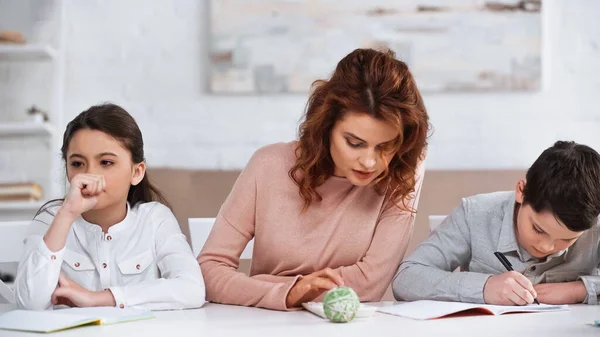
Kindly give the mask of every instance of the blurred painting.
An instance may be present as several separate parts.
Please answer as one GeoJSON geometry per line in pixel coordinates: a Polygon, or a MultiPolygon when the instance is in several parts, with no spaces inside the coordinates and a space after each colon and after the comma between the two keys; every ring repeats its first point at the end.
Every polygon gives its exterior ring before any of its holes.
{"type": "Polygon", "coordinates": [[[304,93],[309,92],[312,81],[329,76],[340,59],[357,47],[391,48],[399,59],[407,63],[415,76],[418,85],[423,92],[532,91],[540,88],[541,76],[541,1],[406,0],[211,0],[210,5],[211,34],[210,41],[210,86],[213,93],[242,94],[304,93]]]}

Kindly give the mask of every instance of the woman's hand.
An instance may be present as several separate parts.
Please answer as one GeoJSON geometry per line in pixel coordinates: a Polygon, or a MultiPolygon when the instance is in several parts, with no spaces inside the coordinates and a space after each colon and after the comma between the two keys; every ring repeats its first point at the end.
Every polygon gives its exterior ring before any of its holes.
{"type": "Polygon", "coordinates": [[[341,277],[337,272],[330,268],[326,268],[324,269],[302,277],[291,289],[286,298],[286,304],[288,308],[297,307],[304,303],[309,302],[317,297],[326,291],[339,286],[343,286],[344,283],[341,277]]]}

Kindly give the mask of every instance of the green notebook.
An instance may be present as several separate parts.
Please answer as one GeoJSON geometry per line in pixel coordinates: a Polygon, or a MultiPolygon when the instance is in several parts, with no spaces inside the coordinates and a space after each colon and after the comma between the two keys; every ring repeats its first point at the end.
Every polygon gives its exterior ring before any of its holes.
{"type": "Polygon", "coordinates": [[[73,308],[48,311],[38,311],[16,310],[5,313],[0,315],[0,329],[34,332],[49,333],[87,325],[104,325],[121,323],[139,320],[155,318],[152,312],[129,309],[123,309],[111,307],[94,307],[92,308],[73,308]]]}

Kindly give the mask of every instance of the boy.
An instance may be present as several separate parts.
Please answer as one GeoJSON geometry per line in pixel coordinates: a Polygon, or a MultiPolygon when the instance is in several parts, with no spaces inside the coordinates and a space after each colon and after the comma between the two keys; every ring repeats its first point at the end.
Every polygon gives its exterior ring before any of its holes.
{"type": "Polygon", "coordinates": [[[398,300],[419,300],[423,299],[509,305],[532,304],[536,297],[540,302],[551,304],[568,304],[577,303],[598,304],[600,292],[599,262],[600,206],[600,155],[590,147],[572,142],[559,141],[543,152],[526,173],[526,181],[518,180],[515,192],[501,192],[478,195],[463,199],[461,205],[401,264],[392,284],[394,295],[398,300]],[[496,251],[503,253],[515,270],[509,273],[494,255],[496,251]],[[460,266],[462,272],[451,272],[460,266]]]}

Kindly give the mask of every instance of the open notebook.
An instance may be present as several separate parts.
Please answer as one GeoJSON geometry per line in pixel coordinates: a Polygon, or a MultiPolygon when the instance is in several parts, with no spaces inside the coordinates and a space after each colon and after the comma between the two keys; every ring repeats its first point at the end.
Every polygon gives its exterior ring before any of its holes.
{"type": "Polygon", "coordinates": [[[0,329],[23,331],[48,333],[86,325],[100,325],[113,324],[146,319],[155,318],[151,311],[139,311],[131,309],[123,309],[111,307],[94,307],[92,308],[73,308],[50,311],[37,311],[15,310],[0,315],[0,329]]]}
{"type": "MultiPolygon", "coordinates": [[[[308,302],[302,304],[305,309],[314,314],[323,318],[327,319],[324,310],[322,302],[308,302]]],[[[377,307],[366,304],[361,303],[357,312],[355,318],[366,318],[370,317],[377,311],[377,307]]]]}
{"type": "Polygon", "coordinates": [[[456,314],[467,314],[500,315],[510,313],[542,312],[563,311],[569,311],[568,305],[550,305],[542,304],[540,305],[534,304],[523,306],[503,306],[493,305],[475,304],[456,302],[450,302],[424,300],[404,303],[398,303],[388,306],[379,307],[378,312],[420,320],[434,319],[456,314]]]}

